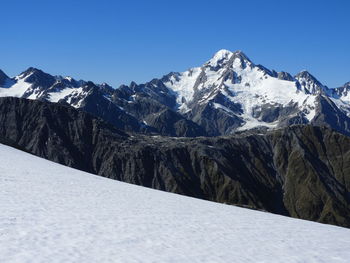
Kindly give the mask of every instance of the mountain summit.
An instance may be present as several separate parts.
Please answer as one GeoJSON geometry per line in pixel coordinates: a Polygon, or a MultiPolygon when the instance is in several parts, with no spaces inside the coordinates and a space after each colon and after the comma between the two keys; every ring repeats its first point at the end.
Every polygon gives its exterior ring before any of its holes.
{"type": "Polygon", "coordinates": [[[72,78],[66,78],[59,76],[53,76],[35,68],[30,68],[9,82],[7,76],[0,71],[0,96],[13,96],[62,103],[89,112],[110,122],[119,128],[133,131],[175,136],[213,136],[233,133],[239,131],[253,129],[272,129],[297,124],[304,124],[308,123],[328,126],[346,134],[350,134],[350,106],[349,85],[334,89],[330,89],[319,81],[307,71],[303,71],[294,76],[286,72],[276,72],[253,62],[241,51],[232,52],[222,48],[215,55],[201,66],[192,68],[183,72],[172,72],[160,78],[156,78],[143,84],[132,83],[128,86],[123,84],[116,90],[105,84],[98,85],[91,82],[81,81],[76,81],[72,78]]]}
{"type": "Polygon", "coordinates": [[[312,75],[307,71],[305,70],[303,70],[295,76],[295,79],[300,83],[303,88],[303,91],[307,94],[320,94],[320,93],[324,94],[328,92],[328,88],[321,83],[312,75]]]}
{"type": "Polygon", "coordinates": [[[223,49],[215,53],[214,55],[206,64],[212,67],[227,65],[227,63],[232,62],[237,58],[242,62],[247,63],[251,63],[250,59],[241,51],[230,52],[229,50],[223,49]]]}

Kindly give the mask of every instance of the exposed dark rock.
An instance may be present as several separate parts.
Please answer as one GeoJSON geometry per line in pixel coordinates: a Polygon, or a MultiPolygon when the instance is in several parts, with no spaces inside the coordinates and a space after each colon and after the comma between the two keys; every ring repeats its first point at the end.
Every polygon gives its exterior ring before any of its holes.
{"type": "Polygon", "coordinates": [[[328,87],[325,86],[321,83],[311,74],[307,71],[303,70],[305,71],[302,71],[295,76],[295,79],[298,80],[298,81],[300,85],[305,87],[305,92],[308,94],[327,94],[329,90],[328,87]]]}
{"type": "Polygon", "coordinates": [[[289,74],[290,73],[285,72],[281,71],[283,72],[278,72],[277,76],[278,78],[278,79],[292,81],[296,80],[289,74]]]}
{"type": "Polygon", "coordinates": [[[9,142],[18,147],[37,155],[63,164],[107,177],[127,182],[204,199],[253,208],[304,219],[343,226],[350,228],[350,138],[324,127],[317,127],[297,125],[277,130],[242,133],[233,136],[209,138],[177,138],[126,134],[84,112],[55,104],[12,98],[0,98],[0,137],[3,143],[9,142]]]}
{"type": "Polygon", "coordinates": [[[84,111],[89,113],[106,121],[113,125],[117,128],[127,131],[131,131],[140,132],[143,128],[142,126],[136,118],[127,113],[122,109],[111,101],[106,98],[101,90],[93,84],[89,84],[91,86],[85,87],[88,94],[82,102],[80,108],[84,111]]]}
{"type": "Polygon", "coordinates": [[[15,96],[45,101],[58,102],[63,105],[68,105],[83,110],[112,124],[116,127],[125,131],[168,136],[189,137],[226,135],[261,126],[272,128],[277,127],[283,127],[293,124],[306,124],[325,125],[347,135],[349,134],[350,112],[350,105],[348,97],[350,89],[350,84],[346,83],[342,88],[330,89],[324,85],[308,72],[303,70],[293,78],[289,73],[270,70],[263,66],[254,64],[242,51],[231,52],[227,50],[221,50],[200,67],[192,68],[182,73],[172,72],[159,79],[155,78],[143,84],[131,82],[129,86],[123,85],[116,90],[107,84],[95,84],[91,81],[75,80],[71,77],[53,76],[35,68],[30,68],[11,80],[0,70],[0,85],[4,88],[15,87],[10,93],[1,89],[0,96],[15,96]],[[28,83],[23,86],[22,81],[28,83]],[[317,98],[319,103],[314,104],[317,98]],[[316,115],[311,114],[315,111],[316,115]]]}
{"type": "MultiPolygon", "coordinates": [[[[194,109],[187,114],[188,118],[192,120],[199,125],[204,128],[204,129],[209,136],[217,136],[223,134],[229,134],[233,132],[238,127],[243,123],[242,119],[238,117],[235,113],[233,113],[230,109],[226,110],[220,108],[214,109],[216,108],[211,107],[211,104],[206,104],[202,105],[198,104],[194,109]]],[[[240,111],[237,109],[237,113],[240,111]]]]}
{"type": "MultiPolygon", "coordinates": [[[[298,110],[297,105],[291,105],[283,107],[283,105],[265,103],[267,104],[261,105],[263,106],[253,108],[253,117],[254,117],[262,121],[269,123],[274,122],[278,120],[283,118],[285,116],[292,116],[298,113],[298,110]]],[[[295,124],[293,121],[291,124],[295,124]]],[[[282,125],[281,123],[281,127],[283,127],[282,125]]]]}
{"type": "Polygon", "coordinates": [[[188,137],[205,136],[206,134],[205,130],[197,124],[191,121],[186,119],[181,115],[169,109],[164,109],[163,111],[156,113],[148,115],[145,119],[146,123],[157,130],[159,134],[174,136],[184,137],[188,137]]]}
{"type": "Polygon", "coordinates": [[[8,97],[9,98],[0,98],[0,135],[2,139],[11,141],[19,147],[41,157],[76,168],[95,173],[97,172],[91,162],[96,143],[102,138],[106,141],[111,140],[113,141],[125,139],[128,135],[101,121],[82,111],[78,111],[71,107],[62,106],[55,104],[8,97]]]}
{"type": "Polygon", "coordinates": [[[31,67],[25,71],[21,73],[22,78],[26,78],[26,82],[34,84],[34,87],[48,88],[52,86],[56,81],[56,80],[53,76],[42,71],[42,70],[31,67]]]}
{"type": "Polygon", "coordinates": [[[346,135],[350,135],[350,118],[342,111],[336,106],[332,100],[325,96],[317,96],[317,109],[316,114],[312,122],[313,125],[326,126],[336,130],[346,135]]]}

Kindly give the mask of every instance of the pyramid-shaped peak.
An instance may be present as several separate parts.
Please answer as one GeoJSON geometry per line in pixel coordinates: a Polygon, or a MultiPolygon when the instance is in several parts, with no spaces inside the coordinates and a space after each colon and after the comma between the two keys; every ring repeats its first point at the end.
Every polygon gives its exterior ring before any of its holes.
{"type": "Polygon", "coordinates": [[[37,68],[33,67],[29,67],[29,68],[22,72],[21,74],[28,74],[38,72],[43,72],[43,71],[37,68]]]}
{"type": "Polygon", "coordinates": [[[233,54],[234,53],[230,51],[225,49],[220,49],[222,50],[217,51],[213,56],[208,62],[211,66],[215,66],[220,62],[229,60],[233,54]]]}
{"type": "Polygon", "coordinates": [[[300,80],[305,79],[303,80],[311,81],[320,86],[323,86],[317,78],[313,76],[310,72],[306,70],[302,70],[302,71],[295,75],[295,78],[300,81],[300,80]]]}
{"type": "Polygon", "coordinates": [[[239,57],[240,56],[248,59],[248,58],[243,51],[239,50],[233,52],[229,50],[225,49],[220,49],[222,50],[217,51],[212,58],[220,59],[232,57],[230,56],[234,55],[239,57]]]}
{"type": "Polygon", "coordinates": [[[39,69],[32,67],[30,67],[15,78],[18,79],[16,80],[21,79],[25,80],[25,82],[30,83],[36,83],[36,85],[38,85],[42,87],[49,87],[53,85],[56,81],[56,78],[53,76],[39,69]]]}
{"type": "Polygon", "coordinates": [[[19,78],[22,79],[28,77],[30,75],[41,75],[46,74],[46,73],[39,69],[34,67],[30,67],[24,71],[17,77],[15,78],[19,78]]]}
{"type": "Polygon", "coordinates": [[[235,51],[233,52],[226,49],[222,49],[218,51],[214,54],[214,56],[207,62],[212,66],[217,66],[219,62],[220,63],[224,63],[228,61],[232,58],[238,58],[244,61],[251,62],[249,58],[240,50],[235,51]]]}
{"type": "Polygon", "coordinates": [[[295,78],[301,85],[304,90],[309,93],[313,94],[317,94],[321,93],[322,94],[327,93],[328,89],[328,87],[323,85],[320,81],[315,78],[311,73],[306,70],[303,70],[296,75],[295,78]]]}
{"type": "Polygon", "coordinates": [[[306,70],[302,70],[302,71],[298,73],[295,77],[296,78],[303,78],[308,79],[317,80],[310,72],[306,70]]]}
{"type": "Polygon", "coordinates": [[[231,55],[234,53],[226,49],[222,49],[218,51],[214,54],[213,58],[217,57],[220,58],[226,57],[231,55]]]}

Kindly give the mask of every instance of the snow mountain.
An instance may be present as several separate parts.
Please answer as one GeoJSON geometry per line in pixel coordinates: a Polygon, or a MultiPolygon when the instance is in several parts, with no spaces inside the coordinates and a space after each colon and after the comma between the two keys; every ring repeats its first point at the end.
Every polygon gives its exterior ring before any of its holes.
{"type": "Polygon", "coordinates": [[[255,129],[271,129],[288,126],[294,124],[304,124],[325,125],[348,135],[350,134],[350,87],[349,82],[342,87],[331,89],[324,85],[308,72],[303,71],[294,76],[286,72],[277,72],[253,63],[242,51],[233,52],[226,50],[220,50],[209,60],[200,67],[195,67],[181,73],[172,72],[162,77],[143,84],[137,84],[133,82],[129,85],[123,85],[115,89],[106,84],[99,85],[81,80],[77,81],[70,77],[52,76],[38,69],[30,68],[18,76],[10,78],[0,71],[0,96],[10,96],[61,103],[81,109],[103,119],[124,130],[147,133],[154,133],[173,136],[212,136],[229,134],[244,130],[255,129]]]}

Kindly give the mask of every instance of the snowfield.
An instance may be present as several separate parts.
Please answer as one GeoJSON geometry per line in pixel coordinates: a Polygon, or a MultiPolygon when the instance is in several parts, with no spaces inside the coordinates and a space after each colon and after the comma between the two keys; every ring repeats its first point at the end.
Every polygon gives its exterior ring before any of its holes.
{"type": "MultiPolygon", "coordinates": [[[[165,86],[177,94],[177,99],[178,109],[180,113],[185,113],[191,110],[189,106],[193,101],[198,91],[202,92],[198,104],[206,104],[214,100],[219,93],[223,94],[228,100],[236,104],[241,104],[243,112],[239,115],[243,120],[245,124],[237,129],[239,130],[245,130],[261,126],[272,128],[277,127],[280,122],[266,122],[254,116],[253,111],[264,106],[269,105],[288,107],[296,104],[300,111],[304,113],[307,120],[310,121],[315,117],[316,98],[320,91],[326,88],[320,83],[315,83],[305,78],[297,77],[292,80],[284,80],[268,74],[252,62],[240,51],[233,52],[223,49],[214,54],[214,56],[201,67],[192,68],[186,71],[170,77],[169,81],[164,83],[165,86]],[[236,77],[240,81],[230,78],[226,78],[228,72],[234,73],[236,77]]],[[[221,104],[216,103],[215,109],[223,109],[221,104]]],[[[231,112],[232,116],[237,113],[231,112]]]]}
{"type": "Polygon", "coordinates": [[[350,262],[350,229],[310,222],[196,199],[149,189],[96,176],[73,169],[45,160],[0,144],[0,262],[309,262],[350,262]]]}

